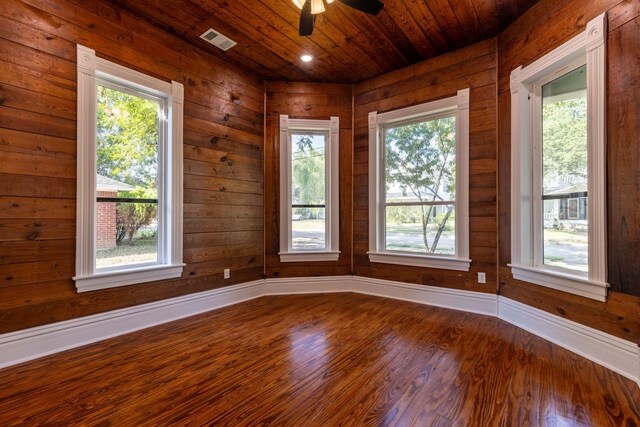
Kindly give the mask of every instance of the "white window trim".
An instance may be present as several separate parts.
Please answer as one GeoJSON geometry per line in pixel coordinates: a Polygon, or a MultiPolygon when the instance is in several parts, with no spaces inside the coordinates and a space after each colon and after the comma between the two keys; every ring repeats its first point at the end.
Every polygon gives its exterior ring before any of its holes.
{"type": "Polygon", "coordinates": [[[168,83],[97,57],[94,50],[78,45],[77,52],[78,101],[77,106],[77,181],[76,271],[75,282],[77,291],[81,292],[180,277],[184,266],[182,259],[183,225],[182,203],[183,199],[183,110],[184,92],[183,85],[174,81],[168,83]],[[166,181],[170,188],[160,186],[160,200],[164,200],[165,211],[158,214],[166,217],[164,233],[166,237],[164,244],[159,244],[158,263],[127,266],[120,269],[110,268],[96,270],[95,264],[96,248],[95,213],[96,193],[96,155],[97,103],[96,78],[104,78],[167,99],[168,113],[172,117],[168,124],[168,146],[163,154],[167,160],[159,162],[159,173],[167,176],[166,181]],[[166,164],[171,170],[162,170],[166,164]]]}
{"type": "Polygon", "coordinates": [[[606,122],[605,118],[606,104],[606,14],[602,14],[588,23],[585,31],[526,67],[519,66],[511,72],[511,141],[512,146],[511,203],[511,266],[513,278],[606,302],[607,287],[606,276],[606,122]],[[588,277],[552,269],[535,268],[534,259],[536,253],[534,229],[532,166],[533,156],[531,119],[533,99],[533,84],[548,75],[576,63],[581,58],[586,58],[587,70],[587,115],[589,160],[588,166],[589,270],[588,277]]]}
{"type": "Polygon", "coordinates": [[[384,113],[369,112],[369,260],[372,262],[465,271],[469,270],[471,262],[469,258],[469,192],[468,188],[469,178],[469,110],[470,90],[466,88],[458,91],[456,96],[451,97],[384,113]],[[384,207],[382,202],[384,198],[384,166],[383,161],[384,143],[381,132],[383,126],[413,118],[426,118],[440,115],[444,112],[455,112],[456,120],[456,200],[455,204],[456,220],[456,252],[454,256],[438,255],[427,255],[390,251],[386,251],[383,244],[384,228],[384,207]]]}
{"type": "Polygon", "coordinates": [[[328,120],[291,119],[286,115],[280,115],[280,250],[279,254],[281,262],[337,261],[340,253],[339,248],[339,117],[332,117],[328,120]],[[291,164],[291,158],[292,154],[289,130],[306,130],[329,131],[329,136],[325,149],[325,190],[326,250],[318,251],[294,251],[291,246],[292,242],[291,222],[292,218],[291,181],[292,177],[291,164]]]}

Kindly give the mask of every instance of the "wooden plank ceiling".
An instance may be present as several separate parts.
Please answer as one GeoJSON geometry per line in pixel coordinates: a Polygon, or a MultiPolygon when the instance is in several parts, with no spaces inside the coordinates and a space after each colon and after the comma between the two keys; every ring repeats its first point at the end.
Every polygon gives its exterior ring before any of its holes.
{"type": "Polygon", "coordinates": [[[314,33],[309,37],[300,37],[298,33],[299,9],[289,0],[145,0],[114,0],[122,7],[130,9],[155,25],[171,32],[193,44],[267,80],[303,81],[353,83],[437,56],[494,36],[532,6],[538,0],[383,0],[385,7],[379,15],[371,16],[353,9],[339,2],[329,4],[326,11],[317,17],[314,33]],[[211,27],[239,43],[225,53],[200,39],[199,35],[211,27]],[[300,59],[301,54],[311,54],[315,59],[310,63],[303,63],[300,59]]]}

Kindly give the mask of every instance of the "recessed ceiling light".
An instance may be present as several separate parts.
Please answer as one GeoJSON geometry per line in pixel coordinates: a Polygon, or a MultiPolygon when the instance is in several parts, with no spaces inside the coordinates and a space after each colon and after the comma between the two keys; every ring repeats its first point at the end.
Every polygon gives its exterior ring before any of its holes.
{"type": "Polygon", "coordinates": [[[304,62],[309,62],[313,60],[313,57],[311,55],[306,54],[304,55],[303,55],[299,58],[304,62]]]}

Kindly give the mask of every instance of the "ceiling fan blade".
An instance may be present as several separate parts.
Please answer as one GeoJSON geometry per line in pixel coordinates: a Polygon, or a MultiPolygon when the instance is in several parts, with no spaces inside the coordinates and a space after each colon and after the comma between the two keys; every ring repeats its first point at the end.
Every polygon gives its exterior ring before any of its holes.
{"type": "Polygon", "coordinates": [[[343,3],[353,8],[369,14],[376,15],[383,9],[384,5],[381,1],[377,0],[338,0],[343,3]]]}
{"type": "Polygon", "coordinates": [[[315,19],[315,15],[311,14],[311,0],[307,0],[304,4],[301,13],[299,27],[299,36],[310,36],[313,31],[315,19]]]}

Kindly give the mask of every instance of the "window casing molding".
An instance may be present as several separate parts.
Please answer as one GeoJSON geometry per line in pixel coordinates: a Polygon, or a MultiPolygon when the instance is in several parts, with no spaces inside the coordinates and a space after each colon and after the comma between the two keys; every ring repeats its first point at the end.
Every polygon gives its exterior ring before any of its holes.
{"type": "Polygon", "coordinates": [[[329,120],[299,119],[291,119],[286,115],[280,115],[280,234],[280,250],[279,254],[281,262],[337,261],[340,253],[339,248],[339,117],[332,116],[329,120]],[[291,225],[292,217],[292,147],[290,130],[311,131],[327,131],[329,136],[326,142],[325,153],[325,250],[292,250],[292,229],[291,225]]]}
{"type": "Polygon", "coordinates": [[[456,96],[430,102],[384,113],[370,112],[368,117],[369,141],[369,258],[371,262],[468,271],[470,266],[469,251],[469,137],[469,112],[470,90],[466,88],[458,91],[456,96]],[[445,113],[450,113],[456,117],[456,146],[455,255],[429,255],[386,250],[384,243],[384,172],[384,140],[381,133],[384,126],[419,118],[425,120],[441,117],[445,113]]]}
{"type": "Polygon", "coordinates": [[[76,275],[74,279],[78,292],[88,291],[180,277],[183,269],[183,190],[183,110],[184,92],[183,85],[174,81],[168,83],[95,56],[94,50],[78,45],[77,50],[78,103],[77,109],[77,215],[76,238],[76,275]],[[166,100],[166,116],[161,119],[167,142],[164,147],[159,147],[158,174],[160,178],[158,188],[160,235],[164,236],[158,242],[158,263],[135,264],[119,267],[96,268],[96,143],[97,121],[97,84],[101,79],[166,100]]]}
{"type": "Polygon", "coordinates": [[[606,281],[606,179],[606,49],[607,21],[605,13],[588,22],[585,31],[526,67],[520,66],[512,71],[510,80],[511,94],[511,145],[512,149],[511,180],[511,267],[514,278],[605,302],[608,285],[606,281]],[[553,74],[560,74],[585,63],[587,67],[587,122],[588,176],[587,180],[588,202],[588,257],[589,261],[588,276],[558,268],[536,267],[536,260],[540,258],[539,226],[535,226],[538,216],[534,210],[536,203],[534,199],[539,191],[535,191],[532,171],[534,166],[534,137],[536,122],[534,108],[539,102],[534,86],[553,74]]]}

